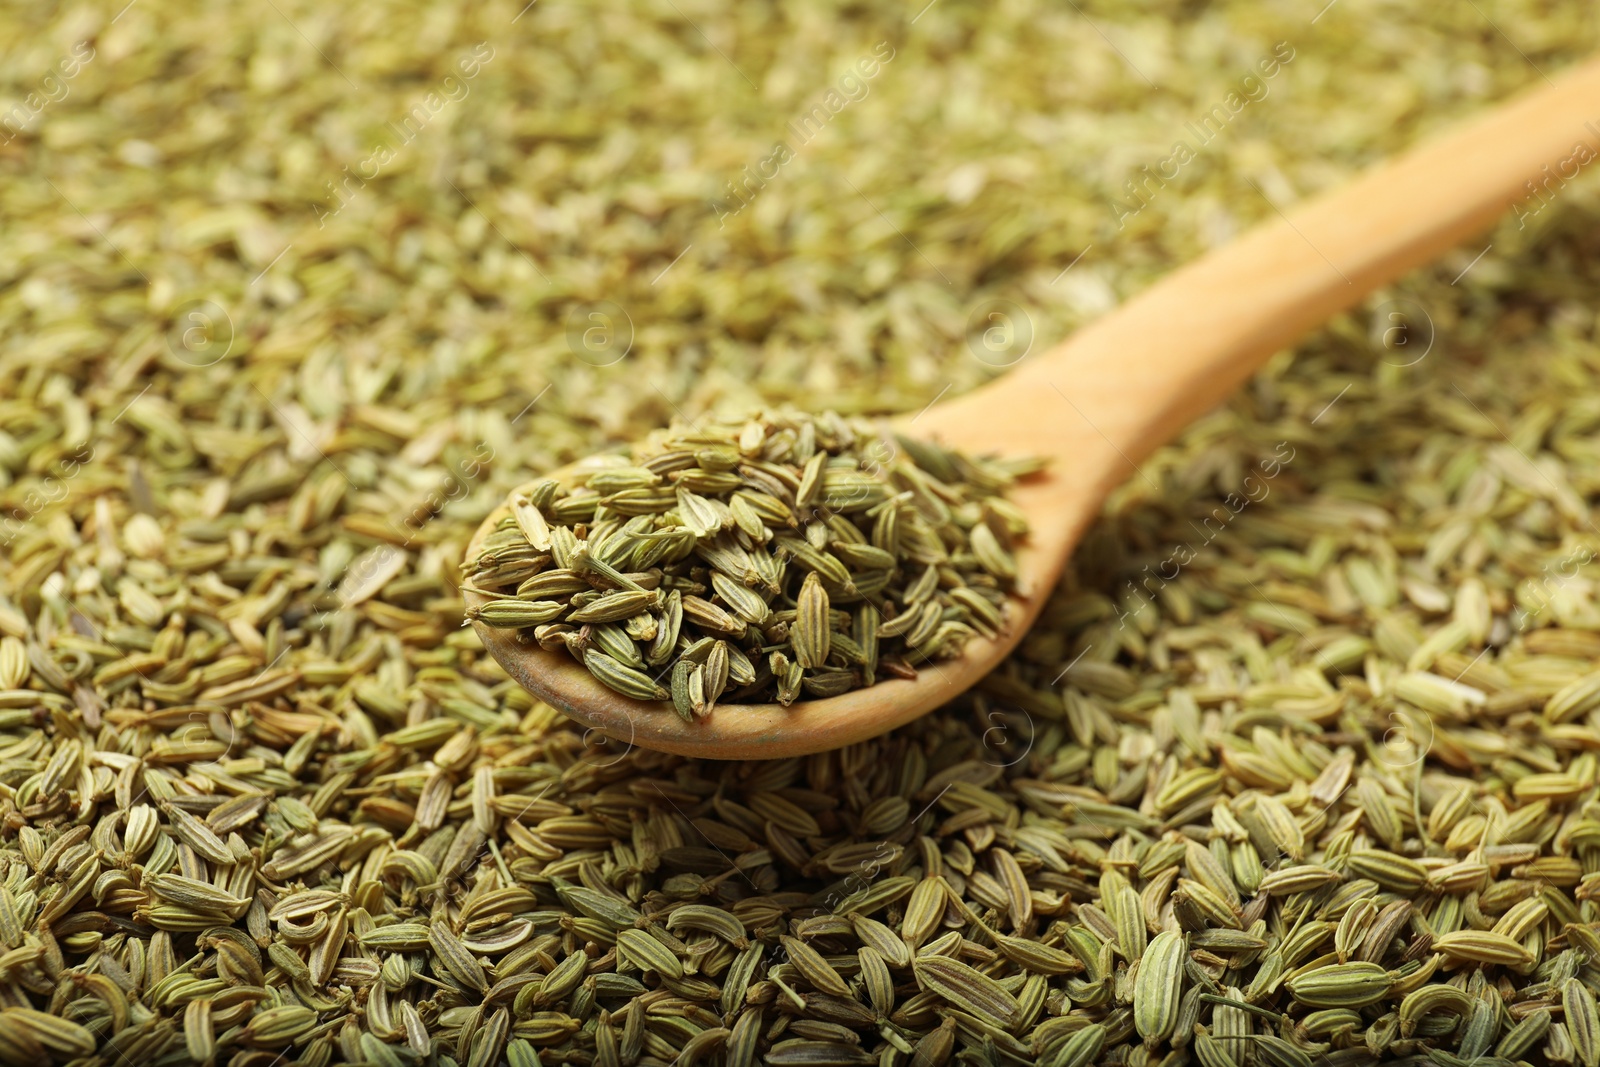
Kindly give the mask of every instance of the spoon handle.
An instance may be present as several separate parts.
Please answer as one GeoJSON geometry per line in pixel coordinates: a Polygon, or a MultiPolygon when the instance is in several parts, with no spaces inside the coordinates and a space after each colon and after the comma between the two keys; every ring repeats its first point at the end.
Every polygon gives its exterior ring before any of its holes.
{"type": "Polygon", "coordinates": [[[1600,60],[1592,60],[1569,73],[1283,214],[1190,263],[994,383],[933,410],[928,430],[997,450],[1053,454],[1097,484],[1090,492],[1103,493],[1127,478],[1141,459],[1234,391],[1266,358],[1373,291],[1493,224],[1510,207],[1523,216],[1540,210],[1580,168],[1592,167],[1600,140],[1600,60]]]}

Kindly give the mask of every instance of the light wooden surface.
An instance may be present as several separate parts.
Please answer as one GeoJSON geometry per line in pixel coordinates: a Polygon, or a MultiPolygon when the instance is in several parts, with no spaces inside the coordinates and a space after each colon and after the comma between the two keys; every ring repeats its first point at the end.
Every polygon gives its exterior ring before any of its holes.
{"type": "MultiPolygon", "coordinates": [[[[510,632],[475,624],[485,646],[518,682],[568,715],[623,742],[679,754],[732,759],[778,758],[835,748],[881,734],[946,703],[999,664],[1037,615],[1078,539],[1111,489],[1136,474],[1135,464],[1233,392],[1266,358],[1380,287],[1486,228],[1531,192],[1524,183],[1544,181],[1581,144],[1600,152],[1600,64],[1597,60],[1333,191],[1292,209],[1177,271],[1049,351],[1032,355],[987,386],[898,423],[907,432],[976,452],[1048,455],[1051,472],[1020,487],[1014,499],[1029,515],[1035,532],[1019,559],[1020,587],[1009,631],[998,641],[974,640],[959,660],[923,669],[916,681],[890,680],[834,698],[777,706],[718,706],[707,722],[685,723],[666,705],[632,701],[602,686],[567,655],[547,653],[510,632]]],[[[467,556],[504,513],[503,507],[484,521],[467,556]]]]}

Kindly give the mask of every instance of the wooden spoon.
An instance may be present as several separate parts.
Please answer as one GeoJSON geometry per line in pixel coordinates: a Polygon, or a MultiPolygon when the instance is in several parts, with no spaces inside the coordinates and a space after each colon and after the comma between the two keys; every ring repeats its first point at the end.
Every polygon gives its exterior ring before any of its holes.
{"type": "MultiPolygon", "coordinates": [[[[1594,158],[1600,119],[1600,60],[1592,63],[1305,204],[1183,267],[1047,352],[1028,357],[1010,373],[973,392],[896,421],[896,429],[975,453],[1049,456],[1049,472],[1018,487],[1013,498],[1031,519],[1032,535],[1018,557],[1020,587],[1008,630],[998,640],[973,639],[959,659],[923,668],[916,680],[889,680],[833,698],[778,705],[718,705],[706,722],[685,723],[667,704],[632,701],[603,686],[565,653],[547,653],[515,632],[475,624],[483,644],[517,682],[567,715],[626,744],[692,756],[733,759],[785,757],[831,749],[879,735],[952,700],[999,664],[1035,619],[1062,572],[1066,560],[1110,490],[1136,473],[1138,462],[1233,392],[1266,358],[1379,287],[1489,226],[1518,200],[1535,205],[1533,184],[1551,197],[1577,164],[1594,158]]],[[[504,505],[483,522],[466,557],[507,513],[504,505]]],[[[467,591],[469,607],[485,599],[467,591]]]]}

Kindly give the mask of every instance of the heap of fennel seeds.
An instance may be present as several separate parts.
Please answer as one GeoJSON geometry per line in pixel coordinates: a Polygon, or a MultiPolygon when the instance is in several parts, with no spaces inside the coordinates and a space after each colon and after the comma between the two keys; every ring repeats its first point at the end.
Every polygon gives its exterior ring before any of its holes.
{"type": "Polygon", "coordinates": [[[488,625],[528,631],[545,650],[565,649],[607,687],[636,700],[669,700],[686,721],[708,716],[718,701],[790,704],[801,697],[828,698],[888,678],[915,678],[917,664],[956,657],[969,637],[994,636],[1005,626],[1005,601],[1016,575],[1013,545],[1028,531],[1024,515],[1000,495],[1017,479],[1039,469],[1038,461],[978,459],[905,437],[884,438],[865,420],[786,412],[737,421],[674,427],[633,448],[630,457],[608,456],[582,464],[569,485],[543,479],[514,494],[509,513],[464,568],[473,587],[493,598],[470,616],[488,625]]]}

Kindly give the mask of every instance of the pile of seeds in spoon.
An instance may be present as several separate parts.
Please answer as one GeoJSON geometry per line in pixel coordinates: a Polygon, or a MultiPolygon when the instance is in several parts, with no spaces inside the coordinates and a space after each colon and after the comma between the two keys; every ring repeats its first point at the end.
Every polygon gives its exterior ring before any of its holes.
{"type": "Polygon", "coordinates": [[[717,701],[790,704],[800,696],[833,697],[885,677],[914,678],[917,664],[957,656],[970,636],[994,636],[1005,626],[1005,597],[1017,573],[1012,545],[1026,534],[1026,518],[999,495],[1017,478],[1039,468],[1033,461],[980,460],[906,437],[881,438],[865,420],[789,413],[667,430],[622,456],[599,457],[578,466],[568,485],[544,479],[515,492],[508,514],[465,567],[472,589],[495,596],[468,616],[489,625],[522,629],[547,650],[565,649],[605,685],[636,700],[668,700],[686,721],[709,716],[717,701]]]}

